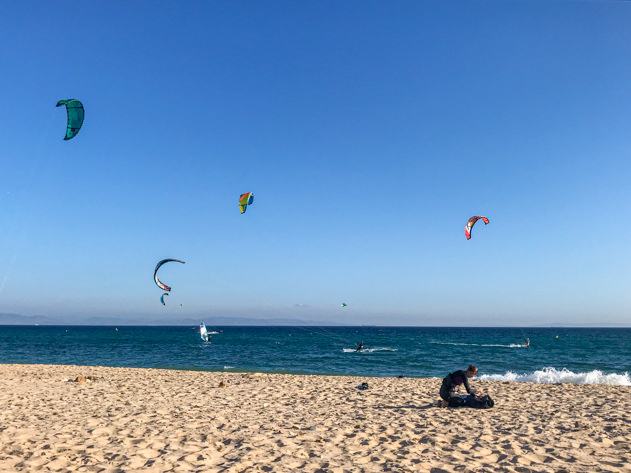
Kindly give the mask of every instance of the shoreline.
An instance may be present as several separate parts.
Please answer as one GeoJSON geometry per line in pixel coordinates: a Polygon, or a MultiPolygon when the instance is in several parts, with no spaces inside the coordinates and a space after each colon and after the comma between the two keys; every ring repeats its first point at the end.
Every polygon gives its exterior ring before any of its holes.
{"type": "Polygon", "coordinates": [[[495,401],[494,409],[436,408],[441,379],[242,373],[67,365],[41,365],[1,364],[0,369],[0,471],[154,472],[181,471],[220,472],[293,471],[342,473],[391,471],[466,472],[500,471],[517,472],[631,472],[631,399],[629,387],[473,380],[472,385],[489,393],[495,401]],[[75,382],[76,377],[93,378],[87,382],[75,382]],[[355,389],[365,381],[371,389],[355,389]]]}
{"type": "MultiPolygon", "coordinates": [[[[567,384],[578,385],[609,386],[631,386],[631,373],[627,372],[621,373],[597,370],[581,373],[574,373],[564,368],[560,370],[545,367],[530,373],[518,374],[514,372],[507,372],[503,374],[484,374],[473,381],[494,382],[527,383],[557,385],[567,384]],[[547,373],[559,379],[534,381],[530,378],[536,373],[547,373]],[[597,374],[599,379],[595,381],[580,382],[574,381],[578,378],[585,379],[588,374],[597,374]],[[602,382],[603,378],[609,382],[602,382]],[[506,379],[510,373],[510,379],[506,379]],[[560,376],[564,374],[568,376],[560,376]]],[[[360,377],[382,379],[402,378],[417,379],[442,379],[442,377],[432,376],[391,375],[389,376],[363,375],[339,373],[299,372],[290,372],[286,370],[251,370],[229,367],[222,370],[213,370],[196,367],[143,367],[100,365],[88,365],[37,363],[0,363],[0,365],[31,366],[65,366],[69,367],[76,366],[100,368],[137,369],[191,372],[226,374],[254,374],[300,376],[348,377],[360,377]]]]}

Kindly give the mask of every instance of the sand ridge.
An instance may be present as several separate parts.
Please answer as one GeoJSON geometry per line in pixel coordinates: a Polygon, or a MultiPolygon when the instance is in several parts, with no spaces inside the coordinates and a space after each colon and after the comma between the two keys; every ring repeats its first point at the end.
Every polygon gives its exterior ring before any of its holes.
{"type": "Polygon", "coordinates": [[[620,386],[518,383],[473,381],[473,385],[489,392],[497,404],[490,410],[436,408],[440,379],[316,376],[43,365],[0,365],[0,471],[119,472],[376,472],[631,472],[631,389],[620,386]],[[76,376],[93,377],[86,382],[75,382],[76,376]],[[355,389],[363,382],[369,383],[369,390],[355,389]]]}

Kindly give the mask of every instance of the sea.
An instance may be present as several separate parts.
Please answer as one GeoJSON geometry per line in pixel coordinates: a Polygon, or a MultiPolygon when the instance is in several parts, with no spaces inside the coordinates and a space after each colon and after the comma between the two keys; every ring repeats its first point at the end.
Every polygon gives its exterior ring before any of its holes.
{"type": "Polygon", "coordinates": [[[229,372],[249,372],[372,377],[399,377],[443,378],[448,373],[475,364],[479,369],[478,378],[485,380],[548,383],[602,384],[631,386],[631,328],[491,328],[405,327],[207,326],[211,339],[210,343],[202,342],[198,326],[6,326],[0,326],[0,364],[42,364],[126,367],[229,372]],[[365,348],[357,353],[356,348],[362,340],[365,348]]]}

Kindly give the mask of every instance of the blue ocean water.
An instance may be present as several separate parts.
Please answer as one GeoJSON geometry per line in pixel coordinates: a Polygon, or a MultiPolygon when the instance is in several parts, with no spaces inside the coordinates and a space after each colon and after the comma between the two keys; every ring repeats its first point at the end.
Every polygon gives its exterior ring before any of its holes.
{"type": "Polygon", "coordinates": [[[442,377],[449,372],[474,364],[478,366],[480,379],[543,382],[562,382],[631,385],[631,328],[475,328],[397,327],[209,327],[208,331],[213,335],[211,343],[204,343],[199,336],[199,327],[61,326],[0,326],[0,363],[37,364],[64,364],[218,371],[371,376],[442,377]],[[360,341],[364,341],[364,351],[355,352],[355,348],[360,341]],[[530,339],[530,347],[524,347],[526,337],[530,339]]]}

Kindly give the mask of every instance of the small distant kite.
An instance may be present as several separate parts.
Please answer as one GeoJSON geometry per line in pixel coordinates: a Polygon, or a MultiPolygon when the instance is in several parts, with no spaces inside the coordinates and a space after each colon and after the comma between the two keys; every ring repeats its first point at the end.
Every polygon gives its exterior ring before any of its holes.
{"type": "Polygon", "coordinates": [[[174,259],[166,259],[159,261],[156,266],[154,272],[154,280],[157,286],[161,289],[170,293],[171,287],[166,285],[160,281],[157,275],[158,270],[159,270],[162,265],[168,262],[178,262],[184,264],[185,264],[185,262],[180,260],[174,259]]]}
{"type": "Polygon", "coordinates": [[[253,202],[253,194],[250,192],[241,195],[239,199],[239,205],[241,214],[245,213],[247,206],[252,204],[253,202]]]}
{"type": "Polygon", "coordinates": [[[471,232],[474,225],[477,221],[481,219],[485,224],[485,225],[489,223],[489,219],[487,217],[481,216],[472,216],[468,221],[465,227],[465,234],[468,241],[471,237],[471,232]]]}
{"type": "Polygon", "coordinates": [[[160,298],[162,305],[166,305],[165,304],[164,296],[168,296],[169,294],[165,292],[160,298]]]}
{"type": "Polygon", "coordinates": [[[342,303],[341,306],[342,307],[347,307],[347,304],[346,303],[342,303]]]}
{"type": "Polygon", "coordinates": [[[55,107],[59,107],[65,105],[67,112],[67,128],[64,140],[69,140],[75,137],[80,130],[84,120],[84,108],[81,102],[75,99],[68,99],[64,100],[60,100],[55,107]]]}

